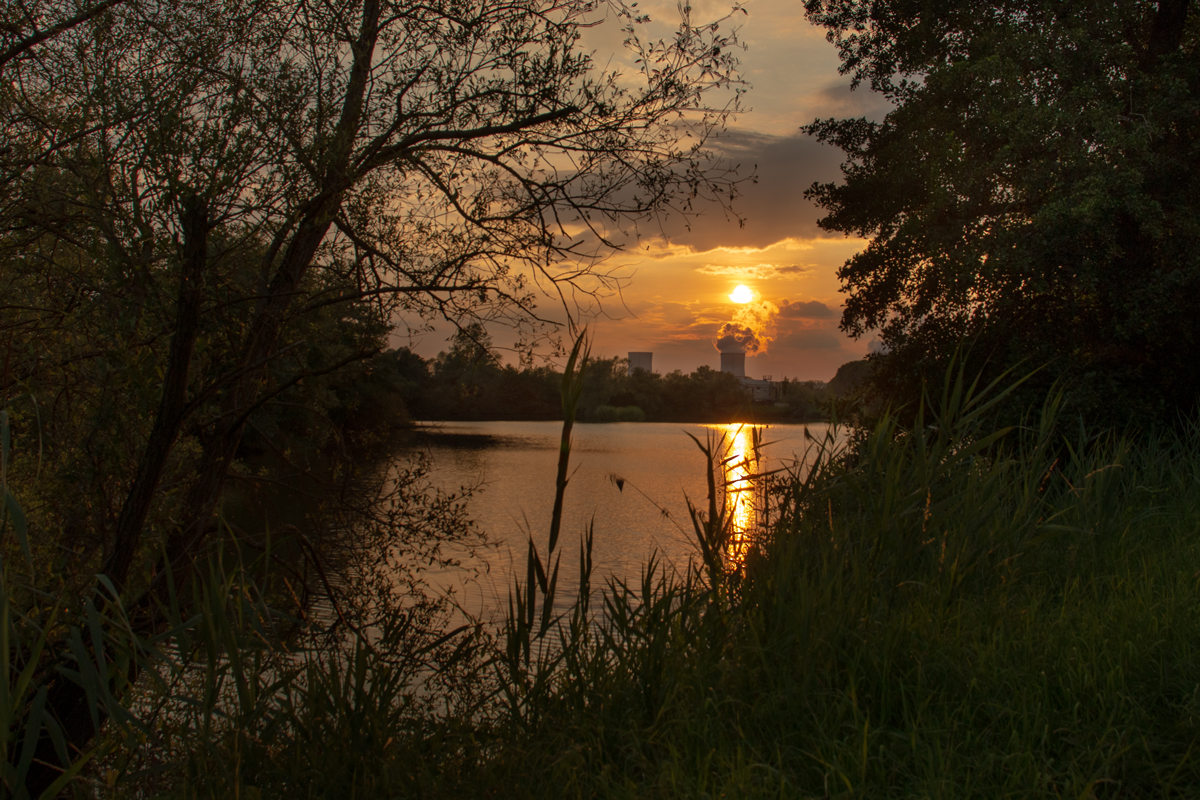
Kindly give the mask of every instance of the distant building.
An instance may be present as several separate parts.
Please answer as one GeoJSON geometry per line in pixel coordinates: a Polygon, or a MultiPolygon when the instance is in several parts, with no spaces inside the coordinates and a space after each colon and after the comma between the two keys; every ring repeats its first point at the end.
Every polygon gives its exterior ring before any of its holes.
{"type": "Polygon", "coordinates": [[[781,383],[772,381],[769,376],[764,376],[762,380],[749,378],[742,376],[739,381],[746,395],[754,402],[772,402],[780,400],[782,395],[781,383]]]}
{"type": "Polygon", "coordinates": [[[721,352],[721,372],[728,373],[738,378],[740,385],[748,398],[755,402],[776,402],[782,399],[782,383],[772,381],[771,376],[765,376],[761,379],[748,378],[745,373],[745,352],[721,352]]]}
{"type": "Polygon", "coordinates": [[[721,364],[720,371],[732,374],[737,377],[741,378],[745,377],[745,352],[721,352],[721,364]]]}
{"type": "Polygon", "coordinates": [[[628,352],[629,366],[629,371],[632,372],[637,369],[641,369],[647,372],[652,372],[652,352],[628,352]]]}

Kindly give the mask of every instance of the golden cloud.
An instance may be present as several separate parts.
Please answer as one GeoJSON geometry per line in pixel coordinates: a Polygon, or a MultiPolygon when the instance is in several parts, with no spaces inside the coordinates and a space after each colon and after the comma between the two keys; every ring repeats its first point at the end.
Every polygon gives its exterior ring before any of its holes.
{"type": "Polygon", "coordinates": [[[739,265],[706,264],[695,269],[701,274],[724,277],[735,277],[747,280],[762,280],[774,278],[796,277],[813,271],[813,267],[804,265],[781,265],[773,264],[739,265]]]}
{"type": "Polygon", "coordinates": [[[713,341],[714,346],[721,352],[740,352],[766,354],[769,345],[775,336],[775,319],[779,312],[778,306],[768,301],[744,304],[737,307],[732,321],[722,325],[713,341]]]}

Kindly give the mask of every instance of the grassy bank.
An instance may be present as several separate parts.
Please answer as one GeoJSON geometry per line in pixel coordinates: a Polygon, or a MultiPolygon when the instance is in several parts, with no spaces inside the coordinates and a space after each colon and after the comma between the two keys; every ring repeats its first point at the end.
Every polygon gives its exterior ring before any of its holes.
{"type": "Polygon", "coordinates": [[[1114,438],[1066,443],[1050,432],[1051,408],[1041,430],[990,432],[982,427],[986,409],[947,390],[940,415],[915,433],[901,433],[886,419],[843,458],[830,452],[809,480],[780,487],[782,522],[720,597],[695,593],[696,586],[650,589],[650,604],[616,602],[603,634],[561,665],[554,685],[531,718],[488,765],[489,790],[509,795],[643,797],[1109,797],[1194,796],[1200,789],[1196,742],[1200,729],[1200,542],[1200,431],[1134,442],[1114,438]]]}
{"type": "Polygon", "coordinates": [[[816,441],[817,465],[809,474],[779,481],[772,491],[775,523],[740,567],[667,579],[652,564],[640,585],[610,585],[540,637],[540,609],[530,625],[420,637],[404,617],[332,649],[283,652],[269,637],[209,602],[201,628],[212,642],[184,679],[157,692],[172,709],[137,739],[124,739],[92,769],[91,788],[111,796],[260,797],[1185,797],[1200,793],[1200,428],[1141,439],[1061,437],[1049,406],[1027,428],[993,432],[986,424],[989,400],[950,385],[912,432],[885,418],[846,450],[816,441]]]}

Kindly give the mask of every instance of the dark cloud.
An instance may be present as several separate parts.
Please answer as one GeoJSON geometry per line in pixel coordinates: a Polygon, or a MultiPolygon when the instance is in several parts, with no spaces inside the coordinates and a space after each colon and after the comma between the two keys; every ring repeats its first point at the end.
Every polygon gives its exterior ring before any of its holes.
{"type": "Polygon", "coordinates": [[[765,247],[787,238],[812,238],[832,235],[819,229],[815,223],[823,213],[803,197],[804,191],[814,182],[832,182],[840,180],[840,165],[844,159],[840,149],[820,143],[805,134],[783,137],[745,131],[727,131],[715,144],[714,149],[730,162],[740,165],[739,175],[757,175],[757,183],[746,181],[739,185],[740,196],[734,200],[733,211],[746,221],[740,228],[736,219],[725,219],[720,209],[714,208],[691,221],[691,230],[685,230],[682,222],[667,221],[666,230],[673,242],[689,245],[698,250],[708,250],[720,246],[743,247],[765,247]]]}
{"type": "Polygon", "coordinates": [[[777,346],[806,350],[826,350],[841,349],[844,339],[833,330],[821,328],[815,329],[804,329],[792,332],[779,338],[776,343],[777,346]]]}
{"type": "Polygon", "coordinates": [[[732,276],[748,279],[757,279],[762,280],[787,276],[801,275],[813,271],[812,267],[800,265],[787,265],[761,264],[750,266],[724,265],[709,264],[695,269],[703,274],[718,276],[732,276]]]}
{"type": "Polygon", "coordinates": [[[714,338],[714,346],[722,352],[740,352],[765,354],[775,335],[775,320],[780,309],[771,301],[761,301],[736,305],[734,313],[734,319],[723,324],[714,338]]]}
{"type": "Polygon", "coordinates": [[[722,325],[714,342],[715,347],[722,353],[744,352],[753,354],[759,351],[762,343],[752,328],[736,323],[730,322],[722,325]]]}
{"type": "Polygon", "coordinates": [[[852,118],[865,117],[874,121],[882,121],[894,106],[883,96],[864,87],[852,91],[849,83],[839,80],[826,86],[812,96],[806,98],[815,115],[819,118],[852,118]]]}
{"type": "Polygon", "coordinates": [[[698,318],[696,312],[689,306],[685,304],[673,302],[663,302],[660,307],[663,320],[666,322],[677,325],[690,325],[696,322],[698,318]]]}
{"type": "Polygon", "coordinates": [[[783,299],[779,304],[780,316],[786,318],[829,319],[838,316],[838,312],[818,301],[797,301],[793,302],[783,299]]]}

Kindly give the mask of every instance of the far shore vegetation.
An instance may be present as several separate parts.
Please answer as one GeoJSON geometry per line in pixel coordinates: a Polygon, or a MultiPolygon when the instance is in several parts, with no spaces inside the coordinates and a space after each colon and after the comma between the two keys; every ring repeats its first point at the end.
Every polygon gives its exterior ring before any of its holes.
{"type": "MultiPolygon", "coordinates": [[[[405,348],[385,351],[366,364],[355,386],[347,387],[347,412],[371,419],[390,417],[397,425],[409,418],[417,420],[561,420],[563,415],[559,395],[562,373],[550,365],[505,366],[485,330],[476,324],[456,333],[448,350],[426,360],[405,348]]],[[[664,374],[629,369],[625,357],[592,358],[584,382],[578,415],[580,422],[683,422],[706,423],[743,421],[786,423],[827,421],[836,401],[843,406],[864,382],[871,368],[867,361],[847,363],[829,382],[781,378],[778,400],[755,402],[734,376],[703,365],[688,375],[679,370],[664,374]]]]}

